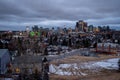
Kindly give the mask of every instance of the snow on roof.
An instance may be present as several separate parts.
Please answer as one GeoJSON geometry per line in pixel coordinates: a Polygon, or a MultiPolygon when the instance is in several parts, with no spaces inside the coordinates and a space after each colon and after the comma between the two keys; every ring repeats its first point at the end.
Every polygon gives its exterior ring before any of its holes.
{"type": "Polygon", "coordinates": [[[9,50],[7,49],[0,49],[0,58],[9,50]]]}
{"type": "Polygon", "coordinates": [[[11,78],[5,78],[5,80],[14,80],[11,78]]]}
{"type": "Polygon", "coordinates": [[[0,78],[0,80],[13,80],[15,79],[9,78],[0,78]]]}
{"type": "Polygon", "coordinates": [[[110,43],[99,43],[96,45],[100,46],[104,45],[106,47],[110,45],[110,46],[114,47],[118,46],[118,44],[110,43]]]}

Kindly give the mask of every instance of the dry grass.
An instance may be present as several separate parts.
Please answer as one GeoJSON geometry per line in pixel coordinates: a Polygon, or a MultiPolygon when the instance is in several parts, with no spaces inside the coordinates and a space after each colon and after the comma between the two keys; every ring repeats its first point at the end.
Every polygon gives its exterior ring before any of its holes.
{"type": "Polygon", "coordinates": [[[69,63],[78,63],[85,62],[94,61],[98,61],[107,59],[116,58],[120,58],[120,56],[112,55],[106,55],[103,54],[99,55],[99,57],[93,57],[79,56],[71,56],[61,60],[56,60],[51,62],[51,64],[56,64],[56,65],[60,64],[69,63]]]}
{"type": "MultiPolygon", "coordinates": [[[[88,74],[89,75],[83,76],[76,76],[78,75],[70,76],[65,76],[53,74],[50,74],[50,80],[120,80],[120,72],[118,72],[114,70],[107,70],[103,69],[98,72],[92,72],[92,73],[87,70],[82,70],[82,72],[84,72],[88,74]]],[[[102,54],[100,55],[98,56],[100,57],[92,57],[78,56],[71,56],[67,58],[60,60],[53,61],[49,64],[55,64],[56,65],[63,64],[67,63],[65,64],[75,63],[79,63],[93,61],[98,61],[107,59],[116,58],[120,58],[120,56],[112,55],[106,55],[102,54]]]]}
{"type": "Polygon", "coordinates": [[[64,76],[51,74],[50,76],[50,80],[120,80],[120,72],[118,72],[114,70],[102,70],[102,71],[96,74],[93,74],[85,76],[64,76]]]}

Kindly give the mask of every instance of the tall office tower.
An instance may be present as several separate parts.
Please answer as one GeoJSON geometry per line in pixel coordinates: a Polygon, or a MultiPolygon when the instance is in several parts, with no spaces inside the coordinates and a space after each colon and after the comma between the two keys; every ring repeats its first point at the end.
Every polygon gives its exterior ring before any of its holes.
{"type": "Polygon", "coordinates": [[[87,32],[88,30],[87,26],[87,22],[82,21],[84,20],[78,20],[80,21],[76,22],[76,27],[78,31],[80,31],[87,32]]]}

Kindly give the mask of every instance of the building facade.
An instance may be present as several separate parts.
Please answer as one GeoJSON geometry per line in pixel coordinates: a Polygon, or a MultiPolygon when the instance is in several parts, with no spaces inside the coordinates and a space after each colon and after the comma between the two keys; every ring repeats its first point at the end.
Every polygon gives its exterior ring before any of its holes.
{"type": "Polygon", "coordinates": [[[76,27],[79,33],[79,31],[87,32],[88,31],[87,22],[82,21],[84,20],[78,20],[80,21],[76,22],[76,27]]]}
{"type": "Polygon", "coordinates": [[[7,66],[10,62],[10,55],[8,49],[0,49],[0,74],[5,74],[7,70],[7,66]]]}

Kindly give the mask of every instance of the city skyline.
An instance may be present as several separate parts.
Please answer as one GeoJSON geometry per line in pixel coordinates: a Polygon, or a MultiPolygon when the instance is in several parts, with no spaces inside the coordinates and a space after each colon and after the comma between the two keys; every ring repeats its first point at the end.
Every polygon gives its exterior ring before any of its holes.
{"type": "Polygon", "coordinates": [[[37,1],[29,0],[0,0],[0,30],[24,30],[26,27],[27,26],[39,25],[40,26],[48,26],[46,27],[53,26],[58,26],[62,27],[62,26],[66,25],[70,27],[75,27],[76,22],[79,20],[83,20],[87,22],[88,22],[89,25],[99,26],[108,25],[114,29],[118,29],[120,25],[120,14],[119,16],[120,10],[119,5],[120,1],[118,0],[76,0],[72,1],[66,0],[35,0],[37,1]]]}

